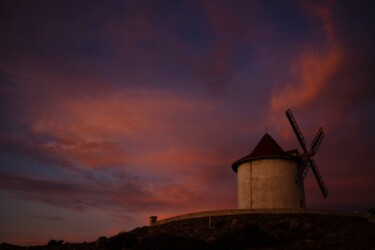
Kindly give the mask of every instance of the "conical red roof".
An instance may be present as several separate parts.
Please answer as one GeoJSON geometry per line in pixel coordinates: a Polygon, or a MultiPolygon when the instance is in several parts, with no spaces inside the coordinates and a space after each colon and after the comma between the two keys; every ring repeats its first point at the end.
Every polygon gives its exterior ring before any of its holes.
{"type": "Polygon", "coordinates": [[[248,155],[238,160],[232,164],[232,169],[236,172],[239,165],[244,162],[250,161],[255,159],[266,158],[294,158],[293,156],[285,152],[281,147],[270,135],[266,133],[259,142],[252,152],[248,155]]]}

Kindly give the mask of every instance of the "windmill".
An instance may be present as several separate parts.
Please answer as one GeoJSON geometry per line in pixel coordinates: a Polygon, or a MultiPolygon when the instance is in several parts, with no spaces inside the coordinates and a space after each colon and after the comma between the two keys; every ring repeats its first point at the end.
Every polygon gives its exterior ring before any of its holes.
{"type": "Polygon", "coordinates": [[[299,167],[295,180],[297,184],[302,185],[305,177],[310,167],[316,179],[324,198],[327,198],[328,192],[320,173],[314,160],[313,157],[316,153],[322,142],[324,137],[324,133],[321,127],[319,129],[316,135],[311,144],[311,147],[309,151],[306,146],[306,142],[300,130],[290,109],[286,110],[286,115],[299,142],[303,150],[303,153],[299,155],[303,160],[302,164],[299,167]]]}

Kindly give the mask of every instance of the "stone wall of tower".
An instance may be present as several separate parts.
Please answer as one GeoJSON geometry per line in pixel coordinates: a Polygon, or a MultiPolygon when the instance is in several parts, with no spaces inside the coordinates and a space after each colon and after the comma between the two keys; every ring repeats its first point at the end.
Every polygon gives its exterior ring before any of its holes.
{"type": "Polygon", "coordinates": [[[300,186],[295,183],[295,178],[297,174],[298,166],[297,162],[289,159],[275,158],[268,158],[264,159],[256,159],[240,164],[238,168],[238,205],[239,209],[252,209],[275,208],[298,208],[305,207],[305,197],[303,184],[300,186]]]}

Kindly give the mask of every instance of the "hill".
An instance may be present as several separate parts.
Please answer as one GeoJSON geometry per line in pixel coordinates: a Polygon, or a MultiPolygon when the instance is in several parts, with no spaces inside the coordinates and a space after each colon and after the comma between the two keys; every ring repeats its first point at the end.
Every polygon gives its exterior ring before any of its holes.
{"type": "Polygon", "coordinates": [[[64,249],[68,250],[113,249],[194,249],[323,249],[375,249],[375,228],[374,217],[370,214],[330,212],[309,212],[306,208],[305,212],[273,212],[226,214],[228,213],[200,213],[189,216],[181,216],[158,222],[156,225],[138,228],[128,232],[122,232],[110,238],[101,237],[94,242],[86,243],[65,243],[61,241],[51,240],[47,246],[21,247],[5,244],[0,244],[0,249],[36,249],[57,250],[64,249]]]}

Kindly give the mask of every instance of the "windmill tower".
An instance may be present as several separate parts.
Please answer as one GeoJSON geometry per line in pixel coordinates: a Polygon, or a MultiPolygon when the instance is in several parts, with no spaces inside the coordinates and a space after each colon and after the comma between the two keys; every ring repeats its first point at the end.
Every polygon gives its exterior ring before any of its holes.
{"type": "Polygon", "coordinates": [[[265,134],[254,149],[250,154],[236,161],[232,164],[232,168],[237,174],[238,196],[238,205],[239,209],[287,208],[305,208],[305,204],[304,179],[310,167],[316,178],[325,199],[328,193],[314,160],[312,158],[316,153],[324,137],[323,130],[320,128],[311,145],[310,151],[307,150],[306,143],[294,118],[290,110],[287,110],[286,115],[292,127],[303,150],[302,154],[296,150],[284,151],[274,139],[269,134],[265,134]]]}

